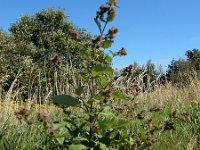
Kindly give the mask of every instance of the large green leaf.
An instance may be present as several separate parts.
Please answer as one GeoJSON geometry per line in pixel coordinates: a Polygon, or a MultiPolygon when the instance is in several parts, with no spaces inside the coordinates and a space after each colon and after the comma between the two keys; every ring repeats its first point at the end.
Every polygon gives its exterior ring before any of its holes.
{"type": "Polygon", "coordinates": [[[101,75],[106,74],[110,76],[112,76],[114,72],[114,69],[113,71],[112,67],[109,66],[104,64],[98,64],[96,65],[91,68],[93,70],[91,72],[94,77],[101,75]]]}
{"type": "Polygon", "coordinates": [[[80,103],[78,99],[69,95],[56,95],[58,96],[54,96],[53,101],[55,104],[63,106],[78,106],[80,103]]]}
{"type": "Polygon", "coordinates": [[[80,144],[73,144],[69,146],[69,150],[86,150],[88,148],[84,145],[80,144]]]}

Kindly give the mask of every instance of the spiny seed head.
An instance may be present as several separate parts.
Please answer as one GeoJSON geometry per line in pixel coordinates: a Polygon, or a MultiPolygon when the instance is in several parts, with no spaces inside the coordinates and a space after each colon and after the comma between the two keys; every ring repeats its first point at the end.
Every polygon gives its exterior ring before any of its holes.
{"type": "Polygon", "coordinates": [[[112,89],[110,88],[104,91],[104,95],[107,97],[111,97],[112,89]]]}
{"type": "Polygon", "coordinates": [[[150,109],[149,111],[152,112],[157,112],[163,110],[161,108],[155,105],[151,108],[150,109]]]}
{"type": "Polygon", "coordinates": [[[130,74],[132,73],[134,68],[133,69],[133,65],[130,65],[124,69],[124,71],[130,74]]]}
{"type": "Polygon", "coordinates": [[[188,113],[182,113],[180,117],[181,120],[186,122],[190,120],[190,114],[188,113]]]}
{"type": "Polygon", "coordinates": [[[101,35],[98,35],[96,38],[96,42],[100,42],[102,39],[101,35]]]}
{"type": "Polygon", "coordinates": [[[48,114],[44,113],[38,113],[38,120],[41,122],[45,123],[49,123],[50,121],[49,116],[48,118],[48,114]]]}
{"type": "Polygon", "coordinates": [[[151,146],[157,141],[155,139],[151,138],[152,139],[148,139],[146,143],[146,146],[151,146]]]}
{"type": "Polygon", "coordinates": [[[105,7],[106,6],[102,5],[98,8],[101,10],[103,10],[105,7]]]}
{"type": "Polygon", "coordinates": [[[100,8],[100,14],[102,14],[106,12],[110,9],[110,7],[106,7],[103,5],[102,5],[98,8],[100,8]]]}
{"type": "Polygon", "coordinates": [[[44,113],[38,113],[38,116],[41,117],[46,117],[44,118],[48,117],[48,114],[44,113]]]}
{"type": "Polygon", "coordinates": [[[55,133],[55,129],[54,128],[50,128],[49,131],[50,135],[53,135],[55,133]]]}
{"type": "Polygon", "coordinates": [[[92,39],[92,43],[95,45],[99,43],[102,39],[103,38],[99,35],[94,39],[92,39]]]}
{"type": "Polygon", "coordinates": [[[108,32],[109,35],[113,35],[117,34],[118,30],[119,29],[113,27],[109,29],[108,32]]]}
{"type": "Polygon", "coordinates": [[[112,90],[110,87],[109,89],[105,91],[107,94],[111,94],[112,90]]]}
{"type": "Polygon", "coordinates": [[[108,10],[107,21],[109,21],[110,22],[114,20],[115,16],[117,15],[114,7],[110,7],[109,12],[108,10]]]}
{"type": "Polygon", "coordinates": [[[105,49],[101,46],[103,45],[97,45],[96,48],[101,51],[103,51],[105,49]]]}
{"type": "Polygon", "coordinates": [[[118,33],[119,30],[116,28],[115,27],[113,32],[114,34],[118,33]]]}
{"type": "Polygon", "coordinates": [[[32,125],[33,124],[33,120],[31,119],[27,120],[26,122],[28,125],[32,125]]]}
{"type": "MultiPolygon", "coordinates": [[[[118,51],[118,55],[123,56],[127,55],[127,50],[124,48],[122,48],[122,49],[118,51]]],[[[131,69],[131,68],[130,67],[130,69],[131,69]]]]}
{"type": "Polygon", "coordinates": [[[27,115],[28,110],[25,108],[24,108],[20,109],[20,110],[15,112],[15,115],[22,115],[23,116],[27,115]]]}
{"type": "Polygon", "coordinates": [[[115,14],[116,12],[114,7],[110,7],[108,14],[115,14]]]}
{"type": "Polygon", "coordinates": [[[48,118],[46,118],[42,120],[42,122],[47,123],[51,122],[50,121],[50,119],[48,118]]]}
{"type": "Polygon", "coordinates": [[[52,60],[55,65],[60,65],[61,63],[61,57],[57,54],[56,54],[51,58],[50,59],[51,62],[52,60]]]}
{"type": "Polygon", "coordinates": [[[22,120],[23,118],[23,116],[18,114],[17,116],[16,114],[16,118],[19,120],[22,120]]]}
{"type": "Polygon", "coordinates": [[[117,6],[117,0],[110,0],[106,3],[111,6],[113,6],[111,5],[117,6]]]}
{"type": "Polygon", "coordinates": [[[22,108],[20,111],[21,114],[25,114],[29,111],[25,108],[22,108]]]}
{"type": "Polygon", "coordinates": [[[97,45],[96,48],[99,49],[103,46],[100,45],[97,45]]]}

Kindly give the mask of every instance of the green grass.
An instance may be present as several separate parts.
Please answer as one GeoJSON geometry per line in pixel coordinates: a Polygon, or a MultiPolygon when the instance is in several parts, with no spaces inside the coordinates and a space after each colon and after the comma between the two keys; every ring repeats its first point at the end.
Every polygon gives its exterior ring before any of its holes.
{"type": "MultiPolygon", "coordinates": [[[[126,115],[130,119],[131,123],[128,130],[131,130],[135,135],[139,135],[145,134],[146,130],[140,125],[144,125],[145,119],[152,118],[152,124],[157,126],[160,122],[162,123],[170,118],[170,114],[172,114],[176,109],[177,113],[177,117],[174,121],[175,130],[166,131],[162,130],[159,131],[154,134],[156,141],[151,147],[145,149],[162,150],[169,150],[187,150],[198,149],[200,148],[199,141],[199,133],[195,133],[192,127],[196,129],[198,128],[199,124],[189,121],[181,121],[181,114],[186,112],[190,113],[190,116],[200,113],[200,109],[195,109],[191,115],[191,112],[194,108],[190,106],[191,100],[200,100],[199,93],[200,92],[199,83],[195,83],[190,87],[181,90],[173,87],[162,87],[158,89],[152,93],[141,93],[134,101],[128,102],[114,102],[113,106],[121,107],[123,111],[119,113],[126,115]],[[144,120],[136,119],[135,116],[140,113],[143,109],[145,117],[144,120]],[[157,106],[162,109],[157,112],[150,112],[150,110],[153,106],[157,106]]],[[[28,102],[19,104],[11,102],[1,102],[0,107],[0,149],[5,150],[40,150],[51,149],[50,139],[47,132],[43,128],[42,124],[37,122],[37,113],[42,112],[48,113],[52,121],[56,121],[64,119],[64,115],[62,111],[55,106],[51,105],[44,105],[32,104],[28,102]],[[33,119],[33,124],[29,125],[23,121],[16,120],[15,111],[25,107],[25,108],[30,109],[30,115],[33,119]]],[[[74,110],[75,113],[80,113],[76,110],[74,110]]]]}

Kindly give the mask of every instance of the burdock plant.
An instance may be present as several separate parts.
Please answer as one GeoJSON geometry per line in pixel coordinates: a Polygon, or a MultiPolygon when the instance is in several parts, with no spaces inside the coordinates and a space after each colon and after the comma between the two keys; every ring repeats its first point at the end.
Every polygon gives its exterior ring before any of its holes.
{"type": "Polygon", "coordinates": [[[114,70],[112,67],[112,60],[114,56],[122,56],[127,54],[127,51],[123,48],[117,52],[110,51],[110,54],[105,54],[103,51],[111,46],[118,31],[118,29],[113,27],[106,32],[106,28],[109,23],[114,20],[116,13],[116,9],[118,5],[116,0],[108,0],[105,6],[102,4],[96,14],[94,20],[99,30],[100,34],[93,38],[87,50],[83,55],[84,61],[79,65],[81,66],[79,72],[82,82],[77,85],[70,85],[76,88],[74,95],[58,95],[53,98],[53,102],[60,107],[63,108],[63,112],[66,114],[66,118],[62,121],[53,124],[53,128],[57,130],[53,136],[54,144],[62,148],[75,149],[102,149],[113,148],[130,149],[132,144],[133,144],[128,136],[125,132],[128,125],[128,120],[121,115],[116,115],[112,109],[114,100],[129,100],[129,97],[117,91],[113,86],[114,78],[114,70]],[[74,110],[78,110],[79,113],[73,113],[72,108],[74,110]]]}

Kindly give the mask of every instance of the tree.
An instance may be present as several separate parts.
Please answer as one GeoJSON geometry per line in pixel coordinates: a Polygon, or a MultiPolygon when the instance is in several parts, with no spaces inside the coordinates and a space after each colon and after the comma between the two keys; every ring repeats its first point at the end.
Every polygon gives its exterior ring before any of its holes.
{"type": "Polygon", "coordinates": [[[51,62],[51,58],[56,56],[57,54],[61,59],[63,63],[67,62],[72,61],[74,66],[79,64],[81,60],[81,54],[85,52],[86,47],[90,44],[88,39],[91,39],[91,35],[90,35],[83,30],[75,28],[71,22],[67,20],[63,10],[55,10],[51,8],[50,9],[41,11],[30,17],[26,15],[22,16],[17,22],[12,24],[10,30],[11,34],[15,37],[15,40],[21,41],[25,41],[27,45],[32,46],[32,50],[25,53],[25,55],[31,56],[35,62],[42,62],[43,66],[51,62]]]}
{"type": "Polygon", "coordinates": [[[173,59],[168,67],[167,76],[168,74],[169,79],[172,83],[177,84],[183,86],[188,85],[191,81],[192,79],[197,78],[195,79],[200,79],[200,51],[197,49],[192,49],[194,50],[190,50],[186,51],[185,56],[186,54],[187,59],[183,59],[181,58],[177,60],[173,59]]]}
{"type": "Polygon", "coordinates": [[[199,49],[192,49],[194,50],[190,50],[186,51],[187,60],[191,63],[192,67],[196,70],[200,70],[200,53],[199,49]]]}
{"type": "MultiPolygon", "coordinates": [[[[49,94],[56,95],[67,90],[66,86],[68,81],[74,80],[74,71],[83,68],[81,63],[87,61],[86,56],[90,58],[92,54],[90,48],[92,45],[92,36],[84,30],[76,27],[69,21],[67,19],[63,11],[64,10],[55,10],[51,8],[47,10],[43,10],[31,16],[25,15],[20,18],[17,22],[12,24],[10,28],[10,35],[0,31],[1,40],[0,43],[0,54],[1,62],[0,75],[8,75],[9,77],[5,82],[4,91],[7,91],[16,77],[18,78],[14,86],[21,90],[16,92],[22,95],[19,99],[26,99],[28,98],[40,100],[45,99],[49,94]]],[[[98,51],[102,58],[105,56],[104,52],[98,51]]]]}
{"type": "Polygon", "coordinates": [[[6,77],[6,80],[4,80],[4,90],[8,90],[8,89],[10,85],[13,81],[16,76],[19,72],[27,72],[33,64],[31,58],[28,56],[21,53],[22,52],[27,53],[25,52],[31,50],[31,48],[22,41],[16,41],[14,37],[11,35],[4,33],[6,32],[0,31],[0,65],[0,79],[2,79],[6,77]]]}

